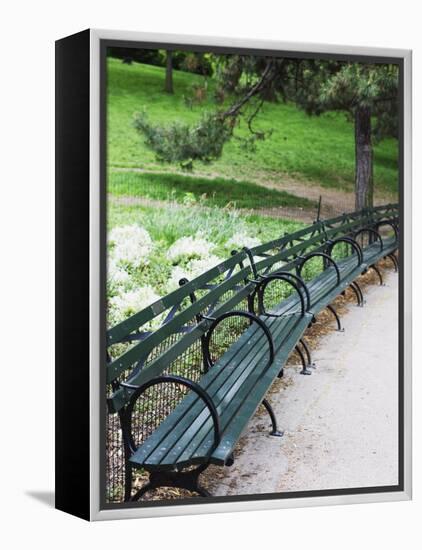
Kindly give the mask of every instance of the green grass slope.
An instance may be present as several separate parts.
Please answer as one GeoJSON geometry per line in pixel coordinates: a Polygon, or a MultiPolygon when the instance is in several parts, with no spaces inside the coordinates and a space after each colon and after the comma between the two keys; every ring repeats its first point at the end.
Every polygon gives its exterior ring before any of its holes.
{"type": "Polygon", "coordinates": [[[108,191],[117,196],[135,196],[158,200],[174,200],[181,203],[198,202],[204,205],[223,207],[229,206],[250,209],[274,207],[291,207],[316,208],[316,203],[305,198],[297,197],[286,192],[267,188],[251,182],[219,177],[215,178],[193,177],[188,175],[167,173],[151,173],[125,172],[113,172],[109,175],[108,186],[108,191]]]}
{"type": "MultiPolygon", "coordinates": [[[[354,141],[353,126],[342,113],[327,113],[319,117],[310,117],[289,103],[265,104],[255,123],[256,130],[274,130],[270,138],[258,143],[256,153],[247,153],[238,140],[234,139],[226,145],[222,158],[208,165],[195,163],[195,171],[216,176],[239,177],[249,180],[279,177],[283,174],[343,189],[352,189],[354,176],[354,141]]],[[[195,123],[203,110],[214,110],[216,106],[213,100],[212,83],[210,79],[207,100],[191,108],[187,106],[184,97],[191,95],[193,84],[203,82],[203,77],[180,71],[174,71],[175,95],[164,94],[164,73],[163,68],[139,64],[126,65],[116,59],[108,59],[107,89],[108,93],[108,166],[113,167],[133,167],[153,170],[157,169],[170,171],[180,166],[162,165],[156,161],[154,153],[145,146],[142,138],[132,126],[133,114],[145,108],[153,122],[166,123],[177,120],[195,123]]],[[[396,193],[398,180],[397,171],[398,148],[396,139],[388,139],[376,144],[374,173],[376,189],[396,193]]],[[[240,136],[248,136],[248,129],[242,125],[235,132],[240,136]]]]}

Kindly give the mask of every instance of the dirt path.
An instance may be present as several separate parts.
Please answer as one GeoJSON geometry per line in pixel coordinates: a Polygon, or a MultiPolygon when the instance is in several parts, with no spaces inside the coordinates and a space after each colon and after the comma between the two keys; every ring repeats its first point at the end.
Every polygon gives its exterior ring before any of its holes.
{"type": "MultiPolygon", "coordinates": [[[[312,223],[315,219],[315,209],[309,210],[297,207],[274,207],[276,208],[256,209],[236,209],[243,214],[258,214],[262,216],[281,218],[286,220],[299,221],[306,223],[312,223]]],[[[115,196],[109,193],[108,197],[108,201],[114,205],[130,206],[135,205],[145,206],[168,207],[170,204],[172,208],[181,208],[185,209],[189,207],[181,203],[174,201],[168,201],[153,199],[147,197],[123,196],[115,196]]],[[[205,205],[201,208],[207,208],[205,205]]]]}
{"type": "MultiPolygon", "coordinates": [[[[294,178],[287,174],[281,174],[277,172],[267,172],[257,171],[248,173],[247,180],[268,188],[287,192],[296,196],[309,199],[318,202],[321,195],[322,199],[321,217],[328,218],[346,212],[353,211],[355,207],[355,201],[353,189],[347,190],[323,186],[314,182],[294,178]]],[[[274,208],[260,209],[260,214],[275,217],[281,217],[309,222],[315,220],[315,209],[289,208],[274,208]]],[[[211,178],[220,177],[234,177],[220,173],[198,172],[191,173],[176,170],[171,172],[191,177],[211,178]]],[[[375,205],[396,201],[394,196],[377,192],[374,201],[375,205]]],[[[151,173],[151,170],[140,169],[111,168],[115,171],[121,171],[151,173]]],[[[162,170],[154,170],[153,173],[169,173],[162,170]]],[[[237,175],[236,179],[240,181],[247,179],[237,175]]]]}
{"type": "Polygon", "coordinates": [[[386,287],[370,286],[365,289],[366,306],[361,308],[351,305],[343,319],[345,332],[332,332],[321,341],[314,358],[318,366],[311,376],[301,376],[297,367],[287,367],[281,391],[274,392],[270,399],[285,435],[281,438],[271,437],[265,433],[268,429],[268,418],[264,415],[257,416],[243,438],[233,467],[225,469],[225,473],[212,483],[211,492],[216,495],[232,495],[358,487],[396,484],[398,472],[397,458],[398,452],[397,352],[398,348],[398,276],[392,272],[385,272],[386,287]]]}

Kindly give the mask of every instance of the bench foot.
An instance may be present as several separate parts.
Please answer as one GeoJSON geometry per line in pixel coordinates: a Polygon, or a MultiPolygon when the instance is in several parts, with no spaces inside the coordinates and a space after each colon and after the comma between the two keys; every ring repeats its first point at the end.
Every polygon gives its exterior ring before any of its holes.
{"type": "Polygon", "coordinates": [[[199,495],[203,497],[208,497],[212,496],[211,493],[201,486],[199,485],[198,484],[195,491],[199,494],[197,495],[199,495]]]}
{"type": "Polygon", "coordinates": [[[305,375],[310,375],[313,373],[306,367],[304,367],[300,372],[300,374],[305,375]]]}
{"type": "Polygon", "coordinates": [[[228,458],[225,463],[225,466],[230,467],[234,464],[234,456],[232,453],[228,458]]]}
{"type": "Polygon", "coordinates": [[[127,500],[134,502],[138,501],[143,495],[149,491],[162,487],[170,487],[182,489],[197,493],[199,496],[206,497],[212,496],[209,492],[199,484],[199,475],[208,467],[207,463],[192,470],[177,472],[178,471],[162,472],[149,472],[149,482],[142,487],[132,496],[127,500]]]}
{"type": "Polygon", "coordinates": [[[270,417],[272,425],[272,429],[270,433],[271,436],[282,437],[284,434],[284,432],[278,430],[276,417],[271,405],[267,399],[262,400],[262,405],[264,406],[268,413],[270,417]]]}

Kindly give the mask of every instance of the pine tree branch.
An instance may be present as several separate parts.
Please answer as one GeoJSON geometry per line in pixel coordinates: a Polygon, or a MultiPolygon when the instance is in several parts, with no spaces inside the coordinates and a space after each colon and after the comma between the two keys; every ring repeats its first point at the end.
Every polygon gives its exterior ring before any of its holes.
{"type": "Polygon", "coordinates": [[[220,115],[223,119],[231,117],[236,117],[239,113],[244,105],[253,97],[260,92],[274,76],[273,66],[274,68],[273,60],[270,60],[267,64],[263,73],[260,79],[242,98],[239,102],[231,106],[228,110],[224,112],[220,115]]]}
{"type": "Polygon", "coordinates": [[[254,120],[258,113],[261,109],[264,102],[264,98],[261,98],[256,108],[252,114],[248,117],[247,122],[248,128],[251,134],[256,135],[262,135],[262,133],[258,132],[255,131],[252,127],[253,120],[254,120]]]}

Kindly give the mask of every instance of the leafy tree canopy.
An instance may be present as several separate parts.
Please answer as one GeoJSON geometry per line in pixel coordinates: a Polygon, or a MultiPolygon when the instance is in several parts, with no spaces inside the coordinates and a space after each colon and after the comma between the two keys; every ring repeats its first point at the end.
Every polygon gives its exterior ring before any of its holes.
{"type": "Polygon", "coordinates": [[[269,136],[254,130],[253,124],[265,101],[292,101],[310,115],[317,115],[330,110],[344,111],[355,125],[356,163],[355,179],[356,183],[356,207],[360,208],[371,205],[373,191],[372,140],[388,136],[398,136],[398,66],[393,64],[377,64],[323,60],[310,60],[249,56],[230,55],[214,57],[217,105],[215,112],[203,115],[194,127],[176,123],[166,126],[155,126],[148,121],[145,112],[135,118],[135,126],[145,136],[147,144],[155,151],[161,160],[191,164],[193,160],[209,161],[220,156],[225,143],[233,137],[236,123],[241,117],[246,120],[251,136],[251,143],[269,136]]]}

